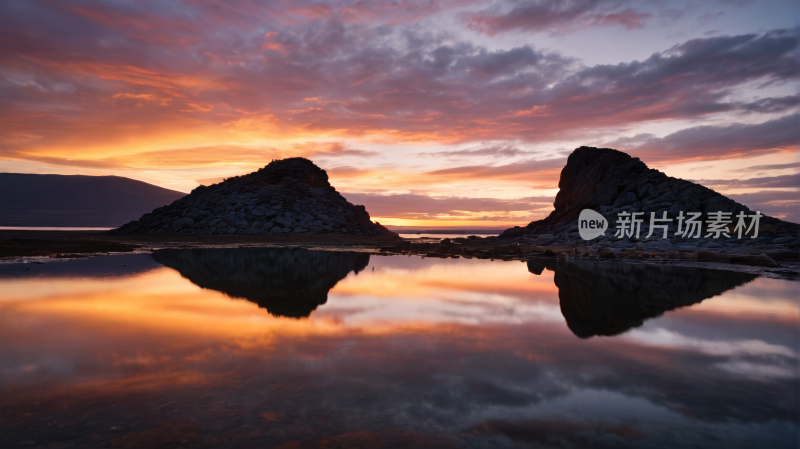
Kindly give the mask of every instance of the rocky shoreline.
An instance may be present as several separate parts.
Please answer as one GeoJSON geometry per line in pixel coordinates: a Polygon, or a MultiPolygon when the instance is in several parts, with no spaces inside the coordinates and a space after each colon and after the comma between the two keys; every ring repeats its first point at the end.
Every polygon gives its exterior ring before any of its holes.
{"type": "Polygon", "coordinates": [[[330,234],[317,235],[297,234],[278,236],[199,236],[176,233],[112,235],[105,232],[67,231],[0,231],[0,250],[8,243],[15,248],[13,253],[0,253],[0,263],[45,263],[53,260],[106,255],[123,252],[148,253],[164,249],[259,248],[300,248],[323,251],[364,253],[387,256],[394,255],[457,259],[486,259],[500,261],[536,261],[545,265],[558,260],[579,260],[618,264],[638,264],[678,266],[734,271],[790,280],[800,280],[800,260],[785,258],[781,255],[761,253],[752,258],[709,251],[650,251],[635,248],[616,251],[608,249],[597,250],[586,246],[543,246],[500,243],[498,237],[471,237],[438,240],[430,238],[404,239],[395,235],[361,236],[330,234]]]}
{"type": "Polygon", "coordinates": [[[587,260],[653,264],[657,265],[706,266],[712,265],[717,269],[752,273],[767,272],[772,268],[775,273],[794,279],[800,279],[800,260],[794,251],[787,251],[781,246],[753,247],[751,253],[740,252],[732,254],[728,254],[705,250],[691,252],[670,250],[662,251],[648,251],[640,245],[631,249],[624,249],[617,251],[607,248],[596,248],[589,246],[545,246],[508,244],[500,243],[498,237],[483,238],[471,236],[466,238],[444,239],[438,243],[404,241],[398,245],[379,248],[383,254],[401,254],[443,258],[469,258],[499,260],[517,260],[558,259],[587,260]]]}

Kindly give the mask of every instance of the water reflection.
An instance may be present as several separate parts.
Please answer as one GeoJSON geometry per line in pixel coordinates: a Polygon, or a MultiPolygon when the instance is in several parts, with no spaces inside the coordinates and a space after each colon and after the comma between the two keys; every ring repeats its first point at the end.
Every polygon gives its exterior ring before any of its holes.
{"type": "MultiPolygon", "coordinates": [[[[214,277],[219,257],[208,259],[208,266],[180,272],[163,266],[131,276],[107,277],[0,278],[0,447],[80,447],[496,447],[703,448],[796,447],[798,436],[798,328],[796,282],[758,278],[701,302],[671,310],[613,338],[578,339],[565,325],[554,268],[534,275],[520,262],[373,256],[359,276],[330,268],[334,275],[317,274],[328,281],[343,276],[329,291],[327,302],[302,321],[273,316],[251,302],[231,300],[226,290],[198,287],[214,277]]],[[[235,249],[230,263],[250,264],[235,249]]],[[[286,275],[286,279],[313,279],[305,274],[286,275]]],[[[106,263],[123,265],[122,258],[108,257],[106,263]]]]}
{"type": "Polygon", "coordinates": [[[165,266],[175,269],[184,277],[200,287],[220,291],[234,298],[241,298],[254,302],[274,316],[299,318],[309,316],[318,306],[326,303],[329,290],[351,272],[357,274],[369,264],[369,254],[359,253],[309,251],[302,249],[256,248],[226,249],[167,249],[154,252],[153,258],[165,266]]]}
{"type": "MultiPolygon", "coordinates": [[[[550,262],[551,270],[555,271],[554,281],[559,290],[560,307],[569,329],[580,338],[617,335],[642,325],[645,320],[660,316],[667,311],[701,302],[754,280],[757,276],[751,274],[696,268],[615,263],[603,263],[591,261],[560,259],[556,262],[550,262]]],[[[543,263],[532,261],[528,263],[529,271],[540,275],[543,263]]]]}

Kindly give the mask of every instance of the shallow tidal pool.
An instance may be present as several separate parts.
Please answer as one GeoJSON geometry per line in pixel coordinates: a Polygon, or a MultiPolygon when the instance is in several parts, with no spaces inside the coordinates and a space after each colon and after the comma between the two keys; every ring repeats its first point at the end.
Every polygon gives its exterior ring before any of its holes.
{"type": "Polygon", "coordinates": [[[800,439],[800,392],[798,283],[711,270],[566,260],[529,263],[249,248],[245,249],[171,250],[37,264],[0,264],[0,447],[78,448],[83,447],[367,448],[382,447],[700,448],[796,448],[800,439]]]}

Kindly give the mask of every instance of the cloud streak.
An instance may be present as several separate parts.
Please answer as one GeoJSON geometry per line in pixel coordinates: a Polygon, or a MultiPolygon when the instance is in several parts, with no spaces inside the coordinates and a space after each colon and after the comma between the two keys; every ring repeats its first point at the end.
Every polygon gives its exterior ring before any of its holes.
{"type": "Polygon", "coordinates": [[[442,216],[455,217],[469,217],[473,220],[476,214],[491,215],[495,219],[510,218],[507,213],[512,212],[520,212],[529,213],[535,210],[544,209],[551,210],[554,197],[543,196],[512,199],[448,197],[435,197],[417,193],[398,194],[342,193],[352,203],[365,205],[371,216],[393,218],[424,219],[430,219],[442,216]]]}
{"type": "Polygon", "coordinates": [[[796,151],[800,146],[800,114],[793,114],[756,124],[736,123],[724,126],[701,126],[684,129],[660,138],[649,134],[642,134],[629,138],[622,138],[609,143],[610,145],[623,148],[647,161],[672,162],[708,159],[718,159],[728,157],[748,157],[780,151],[796,151]]]}
{"type": "Polygon", "coordinates": [[[716,187],[721,186],[731,188],[739,188],[743,187],[754,188],[800,188],[800,173],[798,174],[753,178],[742,180],[730,179],[732,180],[699,180],[693,181],[706,186],[712,186],[716,187]]]}
{"type": "Polygon", "coordinates": [[[526,0],[514,3],[512,8],[501,2],[496,3],[489,8],[478,12],[466,14],[464,20],[470,29],[491,36],[512,31],[547,32],[554,34],[572,34],[589,27],[618,27],[630,30],[642,28],[651,14],[627,6],[626,1],[571,0],[563,1],[553,0],[526,0]]]}

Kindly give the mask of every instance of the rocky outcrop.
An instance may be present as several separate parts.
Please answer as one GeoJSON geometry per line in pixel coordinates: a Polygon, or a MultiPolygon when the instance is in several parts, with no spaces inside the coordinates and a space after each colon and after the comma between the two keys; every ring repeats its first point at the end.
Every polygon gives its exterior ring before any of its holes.
{"type": "MultiPolygon", "coordinates": [[[[554,281],[559,290],[560,307],[569,329],[580,338],[617,335],[631,329],[642,325],[645,320],[657,317],[667,311],[697,303],[749,282],[758,277],[753,274],[699,268],[603,263],[588,261],[560,259],[546,267],[555,271],[554,281]]],[[[541,267],[535,262],[528,262],[531,273],[541,274],[541,267]]]]}
{"type": "Polygon", "coordinates": [[[251,235],[297,233],[330,233],[374,236],[393,233],[378,223],[373,223],[364,206],[357,206],[349,202],[329,184],[327,173],[305,158],[290,158],[273,161],[263,168],[250,174],[227,179],[223,182],[209,186],[200,186],[183,198],[142,216],[139,220],[128,223],[111,232],[118,234],[175,232],[202,235],[251,235]]]}
{"type": "Polygon", "coordinates": [[[326,303],[329,290],[352,271],[357,274],[369,264],[369,254],[355,253],[311,251],[300,249],[253,248],[232,249],[165,249],[154,252],[153,258],[160,263],[176,270],[184,277],[200,287],[222,292],[233,298],[241,298],[253,302],[273,315],[296,318],[307,317],[320,305],[326,303]]]}
{"type": "Polygon", "coordinates": [[[731,232],[729,238],[706,238],[707,228],[704,223],[700,238],[685,238],[675,235],[677,223],[674,219],[668,230],[668,238],[662,240],[663,232],[658,228],[648,240],[650,212],[654,212],[659,219],[665,211],[669,218],[676,218],[679,212],[702,212],[701,220],[705,223],[711,212],[731,212],[734,217],[740,211],[751,213],[749,208],[701,185],[669,176],[657,170],[648,168],[643,162],[623,152],[606,148],[580,147],[571,154],[561,173],[558,192],[554,204],[554,211],[545,219],[532,222],[524,227],[517,227],[504,231],[499,237],[499,242],[551,246],[588,245],[617,249],[641,247],[650,251],[714,249],[718,251],[735,250],[749,254],[783,254],[795,258],[800,244],[800,225],[765,216],[760,219],[759,236],[754,239],[744,235],[740,240],[731,232]],[[609,226],[604,235],[587,242],[581,239],[578,232],[578,217],[583,209],[592,209],[607,219],[609,226]],[[620,212],[644,212],[639,238],[632,237],[614,238],[617,217],[620,212]]]}

